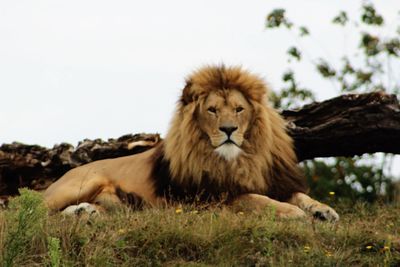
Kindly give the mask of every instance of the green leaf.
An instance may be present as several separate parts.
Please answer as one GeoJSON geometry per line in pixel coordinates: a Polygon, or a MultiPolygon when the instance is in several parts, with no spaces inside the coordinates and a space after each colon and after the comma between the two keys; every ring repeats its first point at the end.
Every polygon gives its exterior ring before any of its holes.
{"type": "Polygon", "coordinates": [[[308,36],[310,33],[308,29],[309,28],[304,27],[306,26],[302,26],[300,27],[299,28],[300,34],[299,34],[301,37],[308,36]]]}
{"type": "Polygon", "coordinates": [[[400,54],[400,40],[398,38],[394,38],[384,43],[384,48],[387,52],[390,55],[398,57],[400,54]]]}
{"type": "Polygon", "coordinates": [[[383,25],[384,21],[383,17],[381,15],[377,14],[375,9],[373,5],[368,3],[369,4],[364,4],[362,7],[361,21],[366,24],[368,25],[372,25],[379,26],[383,25]]]}
{"type": "Polygon", "coordinates": [[[379,45],[380,43],[380,41],[379,37],[371,35],[372,34],[366,33],[362,33],[361,38],[360,46],[368,56],[374,56],[380,53],[381,51],[381,49],[379,45]]]}
{"type": "Polygon", "coordinates": [[[344,63],[342,70],[342,74],[353,74],[355,71],[348,58],[345,58],[343,59],[344,63]]]}
{"type": "Polygon", "coordinates": [[[287,82],[294,79],[293,75],[294,75],[293,71],[289,70],[287,71],[283,74],[282,79],[285,82],[287,82]]]}
{"type": "Polygon", "coordinates": [[[340,12],[337,16],[333,18],[332,23],[337,24],[344,26],[348,21],[348,17],[346,12],[344,11],[340,11],[340,12]]]}
{"type": "Polygon", "coordinates": [[[301,59],[301,52],[295,47],[290,47],[287,52],[290,56],[296,59],[298,60],[296,61],[300,61],[301,59]]]}
{"type": "Polygon", "coordinates": [[[266,23],[266,27],[269,28],[278,28],[282,25],[286,26],[289,30],[291,28],[293,24],[286,19],[285,14],[286,10],[278,8],[280,9],[274,9],[268,16],[267,14],[266,23]]]}
{"type": "Polygon", "coordinates": [[[371,82],[371,78],[373,74],[373,72],[363,71],[360,70],[356,72],[356,74],[358,81],[362,84],[371,82]]]}
{"type": "Polygon", "coordinates": [[[317,69],[321,75],[325,78],[331,78],[335,76],[336,75],[336,71],[328,64],[328,62],[322,59],[320,59],[318,64],[316,65],[317,69]]]}

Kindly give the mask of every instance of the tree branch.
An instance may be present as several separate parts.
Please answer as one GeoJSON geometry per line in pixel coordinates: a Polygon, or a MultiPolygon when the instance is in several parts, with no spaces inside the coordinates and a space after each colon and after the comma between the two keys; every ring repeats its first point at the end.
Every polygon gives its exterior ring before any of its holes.
{"type": "Polygon", "coordinates": [[[382,152],[400,154],[400,108],[399,103],[395,95],[389,95],[379,92],[375,93],[363,94],[352,94],[340,96],[320,103],[313,103],[295,111],[283,111],[282,115],[288,122],[288,132],[295,141],[296,151],[299,161],[318,157],[341,156],[349,156],[360,155],[366,153],[382,152]]]}

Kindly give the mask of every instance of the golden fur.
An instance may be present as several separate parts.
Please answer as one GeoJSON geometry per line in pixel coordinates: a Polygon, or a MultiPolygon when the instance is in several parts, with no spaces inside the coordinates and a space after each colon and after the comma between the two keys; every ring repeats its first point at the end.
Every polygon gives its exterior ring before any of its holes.
{"type": "Polygon", "coordinates": [[[99,161],[83,166],[69,172],[48,188],[45,194],[46,201],[53,210],[60,210],[69,205],[85,202],[96,203],[104,206],[108,203],[133,202],[143,202],[153,206],[157,206],[170,200],[178,201],[187,197],[191,202],[200,194],[205,194],[206,199],[217,198],[222,195],[228,195],[228,204],[247,203],[251,209],[261,209],[266,206],[275,206],[278,215],[289,217],[305,216],[302,209],[322,218],[335,220],[339,218],[333,209],[312,199],[305,195],[306,187],[302,176],[298,169],[292,141],[285,130],[285,123],[279,115],[267,102],[268,89],[262,79],[238,67],[208,66],[198,70],[188,77],[166,138],[158,146],[143,153],[121,158],[99,161]]]}

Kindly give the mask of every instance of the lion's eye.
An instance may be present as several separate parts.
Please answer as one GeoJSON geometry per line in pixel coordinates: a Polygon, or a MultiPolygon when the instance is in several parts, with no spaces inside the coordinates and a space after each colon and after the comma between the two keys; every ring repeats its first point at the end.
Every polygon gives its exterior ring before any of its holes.
{"type": "Polygon", "coordinates": [[[208,110],[208,112],[215,114],[217,111],[215,107],[209,107],[208,110]]]}
{"type": "Polygon", "coordinates": [[[234,110],[238,113],[239,113],[243,111],[245,109],[242,107],[238,107],[234,110]]]}

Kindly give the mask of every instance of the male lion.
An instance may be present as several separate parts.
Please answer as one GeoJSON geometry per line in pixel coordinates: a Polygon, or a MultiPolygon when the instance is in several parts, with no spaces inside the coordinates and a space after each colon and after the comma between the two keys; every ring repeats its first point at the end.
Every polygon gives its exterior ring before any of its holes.
{"type": "Polygon", "coordinates": [[[307,196],[305,182],[298,168],[291,138],[286,134],[284,121],[279,115],[267,102],[267,89],[263,80],[239,67],[226,67],[222,65],[201,68],[188,77],[166,138],[155,147],[143,153],[114,159],[100,160],[71,170],[49,187],[45,193],[46,204],[53,210],[61,210],[70,205],[86,202],[104,207],[128,201],[138,207],[144,203],[150,206],[159,206],[167,203],[220,201],[230,206],[258,211],[272,206],[279,217],[304,217],[306,211],[321,219],[336,221],[340,218],[333,209],[307,196]]]}

